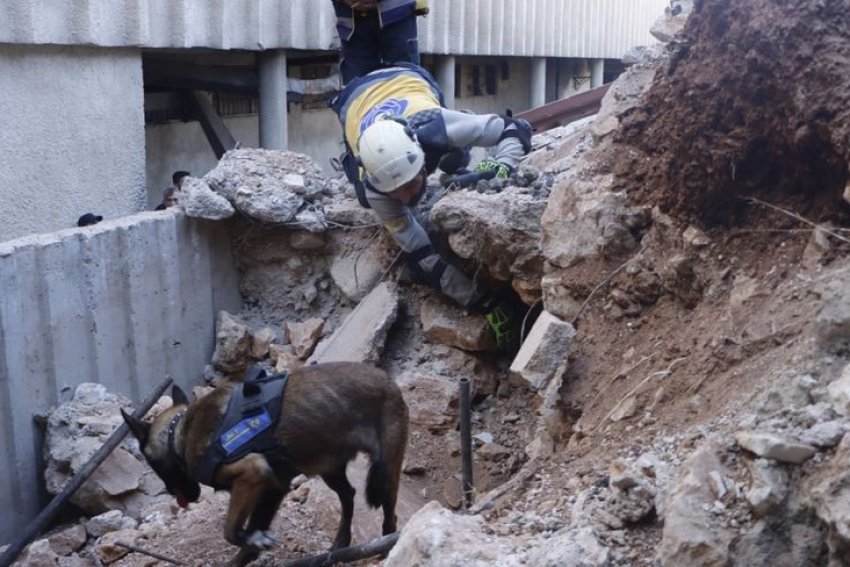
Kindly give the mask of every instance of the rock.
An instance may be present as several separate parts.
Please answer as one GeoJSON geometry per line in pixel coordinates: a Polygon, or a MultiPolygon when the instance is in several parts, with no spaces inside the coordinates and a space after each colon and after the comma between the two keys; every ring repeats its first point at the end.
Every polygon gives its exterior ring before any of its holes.
{"type": "Polygon", "coordinates": [[[673,488],[668,501],[658,558],[662,567],[676,567],[686,565],[717,566],[726,566],[729,561],[729,549],[732,539],[732,533],[719,525],[705,508],[713,506],[714,498],[710,488],[710,472],[717,471],[726,476],[713,447],[706,445],[695,450],[682,466],[681,475],[673,488]]]}
{"type": "Polygon", "coordinates": [[[684,231],[682,235],[682,239],[685,245],[685,246],[693,248],[703,248],[711,244],[711,241],[705,233],[699,229],[693,226],[688,226],[684,231]]]}
{"type": "Polygon", "coordinates": [[[286,223],[294,220],[305,200],[309,201],[315,199],[313,188],[317,189],[324,185],[325,179],[320,169],[312,159],[305,155],[292,152],[249,148],[228,151],[218,163],[217,167],[205,175],[204,179],[214,191],[224,197],[248,216],[268,223],[286,223]]]}
{"type": "Polygon", "coordinates": [[[820,567],[827,563],[825,538],[822,529],[816,525],[792,521],[788,522],[759,520],[748,533],[743,533],[734,545],[734,565],[769,565],[803,567],[820,567]]]}
{"type": "Polygon", "coordinates": [[[510,450],[496,443],[486,443],[479,448],[476,452],[484,461],[489,461],[498,462],[503,460],[511,454],[510,450]]]}
{"type": "Polygon", "coordinates": [[[845,417],[850,417],[850,363],[844,367],[839,378],[828,385],[827,388],[830,402],[837,413],[845,417]]]}
{"type": "Polygon", "coordinates": [[[47,539],[39,539],[30,544],[21,555],[15,564],[30,567],[54,567],[58,565],[59,557],[51,548],[47,539]]]}
{"type": "Polygon", "coordinates": [[[85,531],[93,538],[98,538],[110,532],[128,529],[133,529],[137,527],[137,523],[134,519],[124,515],[120,510],[112,510],[89,519],[85,526],[85,531]]]}
{"type": "Polygon", "coordinates": [[[322,318],[314,317],[299,323],[287,323],[286,327],[289,340],[294,350],[296,356],[302,359],[308,358],[313,351],[322,335],[325,321],[322,318]]]}
{"type": "Polygon", "coordinates": [[[673,0],[670,6],[665,9],[665,14],[656,21],[650,29],[650,32],[655,38],[664,43],[670,43],[683,29],[688,17],[693,9],[693,0],[673,0]]]}
{"type": "Polygon", "coordinates": [[[67,556],[83,547],[86,543],[87,539],[87,532],[85,527],[81,524],[74,524],[52,534],[47,537],[50,547],[57,555],[63,556],[67,556]]]}
{"type": "Polygon", "coordinates": [[[458,417],[458,406],[459,396],[457,380],[445,377],[415,372],[407,372],[397,378],[397,382],[402,391],[405,401],[408,406],[411,424],[422,426],[433,432],[438,432],[448,430],[455,424],[458,417]]]}
{"type": "MultiPolygon", "coordinates": [[[[50,494],[58,494],[71,479],[86,465],[115,429],[123,423],[119,409],[129,407],[130,403],[125,397],[109,393],[102,384],[82,383],[75,389],[73,398],[48,412],[44,448],[45,470],[45,485],[50,494]]],[[[133,495],[151,499],[164,492],[164,486],[143,462],[136,440],[128,437],[121,446],[115,449],[73,495],[70,501],[89,514],[98,514],[111,509],[128,510],[136,505],[133,495]]]]}
{"type": "Polygon", "coordinates": [[[434,297],[426,297],[421,304],[420,316],[425,337],[432,343],[440,344],[470,352],[492,350],[495,346],[495,338],[483,316],[466,314],[458,308],[434,297]]]}
{"type": "Polygon", "coordinates": [[[801,437],[801,441],[805,443],[810,444],[822,449],[826,449],[834,447],[842,440],[848,429],[846,422],[838,419],[829,421],[818,423],[804,432],[801,437]]]}
{"type": "Polygon", "coordinates": [[[626,66],[638,65],[651,63],[661,58],[664,54],[664,45],[660,43],[649,46],[635,46],[627,50],[621,58],[622,63],[626,66]]]}
{"type": "Polygon", "coordinates": [[[190,217],[211,220],[219,220],[229,218],[235,214],[235,210],[231,203],[225,198],[212,190],[204,180],[188,177],[183,180],[180,192],[179,207],[190,217]]]}
{"type": "Polygon", "coordinates": [[[526,565],[537,567],[602,567],[612,564],[609,549],[600,543],[596,536],[592,527],[586,526],[581,528],[570,528],[559,531],[546,541],[545,545],[537,546],[530,551],[526,565]]]}
{"type": "Polygon", "coordinates": [[[101,537],[95,544],[93,550],[98,560],[104,564],[112,563],[122,558],[128,554],[129,550],[122,546],[117,545],[117,541],[123,543],[130,545],[136,545],[138,540],[141,536],[141,532],[135,529],[126,529],[124,530],[110,532],[101,537]]]}
{"type": "Polygon", "coordinates": [[[850,436],[845,436],[830,462],[820,467],[801,482],[801,500],[804,506],[813,510],[827,528],[829,549],[829,565],[844,565],[850,554],[850,468],[846,467],[850,459],[850,436]]]}
{"type": "Polygon", "coordinates": [[[558,269],[550,272],[543,277],[541,282],[544,304],[550,313],[566,321],[570,321],[574,319],[582,307],[583,301],[579,296],[574,295],[575,291],[570,284],[572,280],[571,275],[572,269],[558,269]]]}
{"type": "Polygon", "coordinates": [[[811,269],[816,269],[820,264],[831,248],[831,243],[828,233],[834,231],[836,227],[831,223],[824,223],[816,226],[803,253],[802,264],[811,269]]]}
{"type": "Polygon", "coordinates": [[[693,308],[698,304],[701,298],[704,285],[696,270],[696,259],[693,255],[680,253],[671,255],[660,271],[663,287],[681,302],[686,308],[693,308]]]}
{"type": "Polygon", "coordinates": [[[547,311],[543,310],[523,343],[510,368],[511,381],[516,384],[525,386],[535,391],[543,390],[555,374],[560,365],[565,361],[576,332],[572,325],[558,318],[547,311]]]}
{"type": "Polygon", "coordinates": [[[750,487],[746,494],[747,500],[754,513],[760,517],[765,517],[775,512],[781,505],[788,493],[788,474],[785,469],[766,459],[756,459],[746,462],[750,475],[751,480],[750,487]]]}
{"type": "Polygon", "coordinates": [[[821,297],[821,307],[815,319],[815,329],[820,346],[825,350],[831,352],[846,352],[850,345],[850,301],[847,301],[847,290],[850,286],[850,274],[839,272],[819,286],[817,290],[821,297]]]}
{"type": "Polygon", "coordinates": [[[473,259],[488,270],[496,281],[508,281],[515,278],[528,282],[539,281],[543,271],[543,259],[540,249],[540,219],[547,202],[528,194],[508,190],[497,194],[482,194],[471,191],[455,191],[445,195],[432,208],[431,221],[447,238],[451,249],[462,259],[473,259]]]}
{"type": "Polygon", "coordinates": [[[243,321],[223,310],[218,313],[216,325],[216,347],[212,359],[213,365],[224,372],[235,373],[244,371],[248,364],[250,358],[252,345],[252,338],[249,327],[243,321]]]}
{"type": "Polygon", "coordinates": [[[796,464],[801,464],[813,456],[818,451],[812,446],[792,441],[771,433],[749,432],[736,433],[736,440],[741,447],[761,457],[772,459],[782,462],[796,464]]]}
{"type": "Polygon", "coordinates": [[[276,338],[275,330],[269,327],[264,327],[252,336],[252,355],[254,359],[261,360],[269,355],[269,348],[276,338]]]}
{"type": "Polygon", "coordinates": [[[330,274],[334,282],[347,298],[353,301],[360,301],[377,285],[384,273],[383,257],[379,248],[371,246],[366,248],[348,253],[335,256],[331,265],[330,274]]]}
{"type": "Polygon", "coordinates": [[[637,399],[633,396],[629,396],[621,401],[614,409],[610,415],[609,419],[613,422],[618,422],[633,417],[637,410],[637,399]]]}
{"type": "Polygon", "coordinates": [[[432,501],[426,505],[409,520],[402,530],[398,541],[389,554],[384,564],[385,567],[410,567],[419,565],[433,567],[454,567],[461,565],[468,567],[489,567],[496,565],[503,567],[516,567],[522,564],[513,553],[511,544],[501,538],[486,535],[483,530],[484,520],[479,516],[454,514],[432,501]]]}

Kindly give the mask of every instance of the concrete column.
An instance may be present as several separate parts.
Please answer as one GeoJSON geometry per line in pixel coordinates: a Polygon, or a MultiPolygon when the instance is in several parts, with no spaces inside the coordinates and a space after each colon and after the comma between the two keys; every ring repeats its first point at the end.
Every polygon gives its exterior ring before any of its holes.
{"type": "Polygon", "coordinates": [[[284,50],[274,50],[261,53],[259,64],[259,137],[260,147],[267,149],[284,150],[288,149],[288,130],[287,97],[288,84],[287,75],[287,58],[284,50]]]}
{"type": "Polygon", "coordinates": [[[455,56],[451,55],[445,56],[438,56],[436,62],[436,79],[443,92],[445,101],[447,108],[451,109],[455,109],[455,92],[456,86],[455,82],[456,64],[455,56]]]}
{"type": "Polygon", "coordinates": [[[604,59],[593,59],[591,62],[591,88],[602,86],[604,82],[604,59]]]}
{"type": "Polygon", "coordinates": [[[546,58],[532,58],[531,65],[530,96],[530,108],[541,106],[546,103],[546,58]]]}

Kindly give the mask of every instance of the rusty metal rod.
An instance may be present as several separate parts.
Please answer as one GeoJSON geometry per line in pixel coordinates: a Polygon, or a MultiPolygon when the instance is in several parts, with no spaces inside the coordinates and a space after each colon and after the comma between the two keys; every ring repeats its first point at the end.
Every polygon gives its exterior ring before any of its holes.
{"type": "MultiPolygon", "coordinates": [[[[118,446],[129,431],[126,424],[122,423],[75,476],[68,483],[9,546],[0,558],[0,566],[5,567],[11,564],[18,555],[47,525],[96,469],[111,453],[118,446]]],[[[166,378],[132,415],[141,419],[145,414],[163,394],[166,389],[172,382],[172,378],[166,378]]]]}
{"type": "Polygon", "coordinates": [[[464,509],[468,509],[472,506],[473,481],[472,458],[471,421],[470,392],[470,383],[469,378],[460,378],[459,385],[460,427],[461,455],[462,463],[462,505],[464,509]]]}
{"type": "Polygon", "coordinates": [[[146,555],[159,560],[178,565],[188,565],[185,563],[168,557],[155,552],[149,551],[139,547],[120,541],[116,541],[115,545],[122,547],[130,551],[146,555]]]}
{"type": "Polygon", "coordinates": [[[399,537],[399,532],[395,532],[363,544],[343,548],[313,556],[284,562],[282,567],[324,567],[333,565],[337,563],[347,563],[386,553],[395,545],[399,537]]]}

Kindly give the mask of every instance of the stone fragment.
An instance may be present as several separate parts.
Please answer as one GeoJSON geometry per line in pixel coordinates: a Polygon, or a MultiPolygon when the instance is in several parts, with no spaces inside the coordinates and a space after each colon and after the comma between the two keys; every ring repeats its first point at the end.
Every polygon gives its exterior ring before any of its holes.
{"type": "Polygon", "coordinates": [[[214,366],[222,371],[231,373],[244,371],[248,364],[251,355],[252,339],[249,327],[237,317],[223,310],[218,313],[216,325],[216,347],[212,359],[214,366]]]}
{"type": "Polygon", "coordinates": [[[850,363],[844,367],[839,378],[828,385],[827,388],[830,402],[837,413],[845,417],[850,417],[850,363]]]}
{"type": "Polygon", "coordinates": [[[397,382],[402,391],[405,401],[408,406],[410,423],[416,425],[424,427],[433,432],[440,432],[448,430],[457,422],[459,394],[457,380],[446,377],[415,372],[407,372],[397,378],[397,382]]]}
{"type": "Polygon", "coordinates": [[[58,565],[59,557],[51,548],[47,539],[40,539],[31,543],[24,551],[19,558],[15,565],[21,565],[29,567],[53,567],[58,565]]]}
{"type": "Polygon", "coordinates": [[[264,359],[269,353],[269,348],[276,338],[275,330],[269,327],[264,327],[252,336],[252,354],[253,358],[260,360],[264,359]]]}
{"type": "Polygon", "coordinates": [[[323,332],[325,320],[321,318],[314,317],[299,323],[288,323],[286,324],[289,341],[293,348],[295,353],[299,358],[304,359],[311,355],[323,332]]]}
{"type": "Polygon", "coordinates": [[[61,556],[67,556],[83,547],[86,543],[87,539],[87,532],[85,527],[81,524],[74,524],[48,536],[47,539],[52,550],[57,554],[61,556]]]}
{"type": "Polygon", "coordinates": [[[726,566],[729,562],[729,548],[732,541],[732,533],[716,522],[710,512],[715,496],[711,493],[709,476],[712,471],[725,472],[712,446],[701,446],[691,454],[682,466],[681,476],[674,486],[668,501],[658,558],[662,567],[677,567],[685,565],[726,566]]]}
{"type": "Polygon", "coordinates": [[[771,433],[743,431],[736,434],[736,440],[741,447],[761,457],[787,463],[800,464],[812,457],[817,451],[814,447],[787,439],[771,433]]]}
{"type": "Polygon", "coordinates": [[[487,322],[482,316],[466,314],[458,308],[434,297],[430,297],[423,300],[421,306],[420,316],[425,337],[432,343],[440,344],[471,352],[491,350],[495,347],[495,340],[487,322]]]}
{"type": "Polygon", "coordinates": [[[132,529],[137,527],[137,523],[133,518],[126,516],[119,510],[112,510],[89,519],[86,523],[85,529],[91,538],[98,538],[108,533],[126,529],[132,529]]]}
{"type": "Polygon", "coordinates": [[[102,536],[95,544],[93,550],[98,560],[104,564],[110,564],[124,557],[129,553],[128,549],[117,544],[120,542],[129,545],[136,545],[138,540],[141,536],[141,532],[135,529],[125,529],[123,530],[110,532],[102,536]]]}
{"type": "Polygon", "coordinates": [[[845,272],[838,272],[824,283],[820,285],[817,290],[821,297],[821,307],[815,319],[815,329],[819,344],[825,350],[832,352],[845,352],[850,346],[850,301],[847,301],[847,290],[850,285],[850,275],[845,272]]]}
{"type": "Polygon", "coordinates": [[[512,551],[512,546],[501,538],[486,535],[483,530],[484,521],[480,516],[454,514],[441,506],[436,502],[430,502],[412,517],[403,528],[398,541],[389,554],[384,563],[385,567],[440,566],[490,567],[496,565],[503,567],[518,567],[521,563],[512,551]]]}
{"type": "Polygon", "coordinates": [[[559,531],[546,541],[545,545],[537,546],[530,550],[529,557],[526,565],[537,567],[605,567],[611,564],[611,554],[607,546],[602,545],[596,535],[596,529],[590,526],[576,527],[571,527],[559,531]]]}
{"type": "Polygon", "coordinates": [[[751,483],[746,495],[747,500],[754,513],[760,517],[766,517],[778,510],[788,493],[788,473],[780,466],[766,459],[756,459],[746,462],[750,475],[751,483]]]}
{"type": "Polygon", "coordinates": [[[219,220],[229,218],[235,214],[235,210],[231,203],[225,198],[211,189],[204,180],[188,177],[182,183],[178,206],[190,217],[211,220],[219,220]]]}
{"type": "Polygon", "coordinates": [[[801,441],[805,443],[810,444],[822,449],[826,449],[834,447],[840,442],[847,432],[848,427],[845,421],[841,420],[831,420],[824,422],[818,423],[804,432],[801,437],[801,441]]]}
{"type": "Polygon", "coordinates": [[[535,391],[539,391],[545,388],[558,369],[565,361],[576,332],[572,325],[558,318],[547,311],[543,310],[523,343],[510,368],[511,381],[516,384],[525,386],[535,391]]]}

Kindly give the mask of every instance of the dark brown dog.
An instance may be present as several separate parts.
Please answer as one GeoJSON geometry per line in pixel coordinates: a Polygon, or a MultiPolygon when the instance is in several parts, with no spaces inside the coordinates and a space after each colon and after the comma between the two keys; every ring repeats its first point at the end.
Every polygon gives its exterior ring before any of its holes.
{"type": "MultiPolygon", "coordinates": [[[[292,479],[300,473],[310,476],[319,475],[339,497],[342,511],[333,549],[350,545],[355,490],[346,477],[346,464],[360,452],[368,453],[371,463],[366,484],[366,499],[370,506],[383,508],[383,535],[396,531],[395,508],[402,462],[407,441],[408,411],[398,386],[385,372],[367,364],[342,362],[307,366],[292,373],[285,391],[281,417],[274,436],[282,444],[283,452],[250,453],[237,461],[219,466],[215,472],[213,486],[231,491],[231,496],[223,533],[227,541],[242,548],[230,564],[243,565],[256,558],[261,550],[270,548],[275,542],[268,530],[292,479]]],[[[219,423],[227,408],[231,392],[239,383],[223,385],[191,405],[179,387],[173,387],[174,406],[163,412],[150,424],[135,418],[122,410],[123,417],[137,439],[148,462],[183,507],[199,498],[200,488],[197,477],[189,472],[196,470],[207,447],[211,444],[219,423]]]]}

